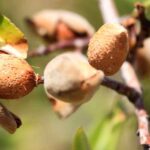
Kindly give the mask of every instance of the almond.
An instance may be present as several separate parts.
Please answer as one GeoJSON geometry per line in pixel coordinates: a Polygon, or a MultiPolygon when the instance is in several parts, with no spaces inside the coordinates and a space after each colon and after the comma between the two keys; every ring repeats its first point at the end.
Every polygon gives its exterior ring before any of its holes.
{"type": "Polygon", "coordinates": [[[29,64],[23,59],[20,59],[14,56],[9,55],[5,54],[0,54],[0,98],[7,99],[14,99],[22,97],[26,95],[32,91],[32,90],[36,85],[36,76],[33,70],[29,64]]]}
{"type": "Polygon", "coordinates": [[[95,91],[98,87],[100,85],[102,78],[103,80],[104,75],[102,71],[98,71],[88,64],[86,57],[79,53],[75,52],[67,52],[56,57],[51,61],[48,63],[45,69],[44,74],[44,84],[45,90],[48,96],[48,97],[52,96],[56,99],[71,103],[80,104],[85,102],[89,100],[93,95],[95,91]]]}
{"type": "Polygon", "coordinates": [[[103,71],[105,74],[106,75],[112,75],[116,73],[118,71],[125,60],[127,56],[128,52],[129,43],[128,40],[128,34],[126,29],[122,26],[116,23],[106,23],[108,24],[104,24],[94,35],[91,39],[89,44],[88,53],[87,52],[89,62],[92,66],[103,71]]]}

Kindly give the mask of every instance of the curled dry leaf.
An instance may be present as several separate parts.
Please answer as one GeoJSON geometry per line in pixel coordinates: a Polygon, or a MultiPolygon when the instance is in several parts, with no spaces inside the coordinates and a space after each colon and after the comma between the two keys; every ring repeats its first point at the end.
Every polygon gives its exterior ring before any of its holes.
{"type": "Polygon", "coordinates": [[[4,107],[0,102],[0,125],[10,133],[14,133],[19,126],[20,128],[21,122],[21,120],[15,115],[9,111],[8,111],[6,107],[4,107]]]}
{"type": "Polygon", "coordinates": [[[127,56],[128,52],[128,47],[129,47],[127,30],[122,26],[116,23],[107,23],[109,24],[104,24],[95,34],[91,39],[89,44],[88,53],[87,52],[89,62],[92,66],[103,71],[105,74],[106,75],[112,75],[116,73],[118,71],[125,60],[127,56]]]}
{"type": "Polygon", "coordinates": [[[58,40],[66,40],[71,39],[82,36],[89,36],[93,35],[94,31],[94,29],[91,25],[86,19],[79,15],[75,13],[69,11],[61,10],[44,10],[36,14],[32,17],[28,19],[27,19],[29,24],[31,24],[35,29],[39,35],[46,37],[58,40]]]}
{"type": "Polygon", "coordinates": [[[51,61],[48,63],[44,71],[44,84],[45,90],[48,96],[51,95],[56,99],[75,104],[80,104],[85,102],[89,100],[92,96],[99,85],[104,76],[104,75],[102,71],[98,71],[89,65],[87,59],[82,54],[75,52],[69,52],[60,55],[56,57],[51,61]]]}
{"type": "Polygon", "coordinates": [[[136,57],[135,64],[134,64],[137,71],[140,75],[144,77],[145,76],[149,75],[150,73],[150,38],[148,38],[144,40],[143,47],[138,49],[137,52],[136,57]]]}
{"type": "Polygon", "coordinates": [[[33,70],[29,64],[24,60],[10,55],[4,54],[0,54],[0,98],[9,99],[14,99],[19,98],[26,95],[32,91],[32,90],[36,85],[36,76],[33,70]]]}
{"type": "Polygon", "coordinates": [[[27,53],[28,47],[27,41],[24,37],[24,35],[10,20],[4,16],[3,17],[0,13],[0,51],[3,51],[5,53],[9,53],[7,54],[13,55],[17,57],[25,59],[27,57],[27,53]]]}

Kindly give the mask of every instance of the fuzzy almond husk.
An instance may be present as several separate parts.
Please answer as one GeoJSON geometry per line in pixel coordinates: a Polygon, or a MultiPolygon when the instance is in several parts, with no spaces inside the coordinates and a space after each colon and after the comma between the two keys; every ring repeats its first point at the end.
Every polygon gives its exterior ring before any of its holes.
{"type": "Polygon", "coordinates": [[[88,21],[83,17],[75,13],[69,11],[61,10],[44,10],[37,13],[31,18],[29,20],[35,27],[38,33],[42,36],[49,35],[49,36],[53,36],[55,33],[58,23],[61,22],[65,24],[69,28],[73,31],[77,33],[82,34],[93,35],[94,31],[94,29],[88,21]]]}
{"type": "Polygon", "coordinates": [[[89,62],[92,66],[103,71],[105,74],[106,75],[112,75],[116,73],[118,71],[125,60],[127,56],[128,52],[129,43],[128,42],[128,34],[125,28],[122,26],[116,23],[106,23],[108,24],[104,24],[95,34],[91,39],[89,44],[88,53],[87,52],[89,62]]]}
{"type": "Polygon", "coordinates": [[[60,100],[71,103],[80,104],[85,102],[89,100],[93,95],[95,91],[98,87],[100,85],[102,78],[103,80],[104,75],[102,71],[98,71],[91,66],[89,65],[87,60],[82,54],[75,52],[69,52],[60,55],[56,57],[51,61],[48,63],[45,69],[44,74],[44,85],[46,93],[48,93],[57,99],[60,100]]]}
{"type": "Polygon", "coordinates": [[[49,101],[51,102],[53,110],[58,116],[59,118],[63,119],[68,117],[77,110],[80,105],[78,105],[70,103],[65,102],[61,100],[56,99],[48,93],[47,93],[49,101]]]}
{"type": "Polygon", "coordinates": [[[0,98],[7,99],[14,99],[22,97],[26,95],[32,91],[32,90],[36,85],[36,76],[33,70],[29,64],[24,60],[10,55],[4,54],[0,54],[0,98]]]}

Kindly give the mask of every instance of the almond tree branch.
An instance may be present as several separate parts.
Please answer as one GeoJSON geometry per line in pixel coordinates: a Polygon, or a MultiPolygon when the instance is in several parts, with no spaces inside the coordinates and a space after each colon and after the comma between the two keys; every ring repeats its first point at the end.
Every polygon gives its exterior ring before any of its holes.
{"type": "Polygon", "coordinates": [[[148,150],[146,149],[150,148],[150,138],[148,126],[149,126],[148,122],[149,118],[146,111],[145,111],[143,102],[143,98],[140,91],[136,90],[133,85],[133,87],[131,87],[122,83],[115,81],[106,77],[105,77],[101,83],[102,85],[112,89],[119,93],[128,97],[129,101],[133,103],[136,109],[136,113],[138,120],[138,135],[140,138],[140,142],[143,146],[145,150],[148,150]]]}
{"type": "Polygon", "coordinates": [[[135,108],[142,109],[144,108],[143,101],[139,100],[143,98],[142,97],[140,93],[136,90],[134,88],[130,87],[129,86],[125,84],[114,80],[107,77],[103,77],[105,78],[103,79],[101,85],[105,86],[114,90],[118,93],[122,95],[125,95],[129,100],[131,102],[137,107],[135,108]]]}
{"type": "MultiPolygon", "coordinates": [[[[138,92],[134,95],[139,95],[134,97],[134,101],[133,98],[133,97],[128,96],[129,100],[132,100],[136,109],[136,113],[138,120],[138,130],[140,139],[140,143],[145,146],[143,146],[145,150],[148,150],[150,146],[150,136],[148,126],[149,125],[148,120],[148,115],[144,108],[144,106],[142,96],[142,92],[140,83],[132,66],[127,62],[125,62],[121,68],[121,72],[124,80],[127,85],[132,88],[131,91],[136,91],[138,92]]],[[[102,14],[103,20],[107,22],[118,22],[119,16],[115,7],[113,0],[99,0],[99,7],[102,14]]],[[[105,83],[107,80],[104,82],[105,83]]],[[[110,85],[112,85],[111,83],[110,85]]],[[[113,88],[112,86],[111,88],[113,88]]],[[[117,90],[119,90],[118,88],[117,90]]],[[[122,92],[121,90],[120,92],[122,92]]]]}
{"type": "Polygon", "coordinates": [[[87,46],[89,42],[90,37],[85,37],[87,38],[79,38],[72,40],[60,41],[53,44],[49,44],[48,46],[44,46],[37,48],[39,49],[33,50],[28,54],[28,57],[42,56],[54,51],[58,49],[73,48],[78,49],[82,49],[86,47],[87,47],[87,46]]]}
{"type": "Polygon", "coordinates": [[[114,0],[99,0],[99,7],[103,20],[105,23],[114,22],[119,22],[119,19],[117,9],[116,9],[114,4],[113,1],[114,0]]]}

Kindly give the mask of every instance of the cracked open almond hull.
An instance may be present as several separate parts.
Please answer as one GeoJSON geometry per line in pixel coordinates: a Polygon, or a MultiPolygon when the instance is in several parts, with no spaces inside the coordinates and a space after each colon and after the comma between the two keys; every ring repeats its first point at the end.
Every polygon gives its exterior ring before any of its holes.
{"type": "Polygon", "coordinates": [[[24,96],[31,92],[32,90],[36,85],[36,76],[33,70],[29,64],[24,60],[10,55],[4,54],[0,54],[0,98],[7,99],[16,99],[24,96]]]}
{"type": "Polygon", "coordinates": [[[116,73],[118,71],[125,60],[127,56],[128,52],[129,43],[128,40],[128,35],[126,29],[120,25],[115,23],[107,23],[109,24],[104,24],[95,34],[91,39],[89,44],[88,53],[87,52],[89,62],[91,65],[97,69],[102,70],[105,74],[106,75],[112,75],[116,73]]]}
{"type": "Polygon", "coordinates": [[[69,11],[61,10],[44,10],[37,13],[33,16],[32,17],[27,19],[27,21],[33,28],[38,34],[44,37],[46,36],[49,39],[53,38],[59,40],[66,40],[73,39],[77,37],[89,36],[93,35],[94,31],[94,29],[90,23],[83,17],[75,13],[69,11]]]}

